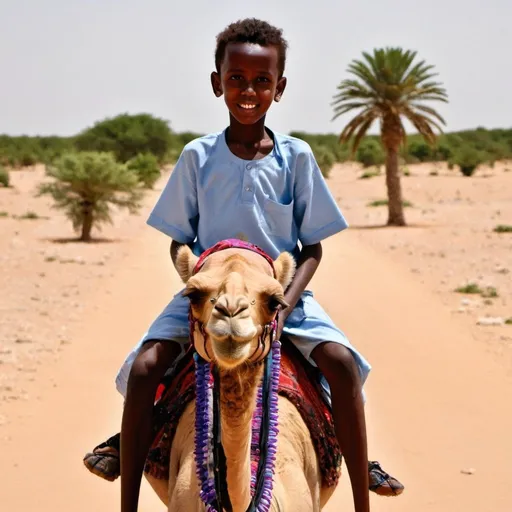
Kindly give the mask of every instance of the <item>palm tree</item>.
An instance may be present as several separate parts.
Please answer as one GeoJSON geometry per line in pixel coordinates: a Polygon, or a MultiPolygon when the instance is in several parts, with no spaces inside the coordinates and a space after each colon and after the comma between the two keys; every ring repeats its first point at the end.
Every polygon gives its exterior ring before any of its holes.
{"type": "Polygon", "coordinates": [[[359,144],[376,119],[380,119],[381,139],[386,151],[386,181],[388,196],[388,225],[399,226],[406,225],[403,210],[398,157],[399,148],[406,138],[406,132],[402,122],[402,116],[409,120],[426,141],[433,145],[436,139],[435,129],[442,133],[441,124],[445,124],[444,119],[432,108],[423,103],[430,101],[438,101],[447,102],[447,94],[441,83],[432,80],[437,74],[432,72],[433,67],[422,61],[415,63],[416,51],[405,51],[400,48],[374,49],[373,54],[363,53],[364,60],[353,60],[347,71],[356,78],[343,80],[337,88],[339,92],[333,98],[334,115],[333,120],[346,113],[355,110],[360,112],[346,125],[340,136],[340,142],[345,143],[353,140],[352,148],[355,153],[359,144]]]}

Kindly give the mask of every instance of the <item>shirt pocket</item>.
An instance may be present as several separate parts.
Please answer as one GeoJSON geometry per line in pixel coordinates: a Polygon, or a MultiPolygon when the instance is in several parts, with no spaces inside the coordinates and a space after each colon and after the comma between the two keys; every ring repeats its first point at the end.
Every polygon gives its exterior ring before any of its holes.
{"type": "Polygon", "coordinates": [[[293,229],[293,218],[294,204],[293,200],[287,204],[283,204],[275,201],[265,196],[264,207],[264,213],[267,226],[268,226],[269,234],[283,238],[291,238],[293,229]]]}

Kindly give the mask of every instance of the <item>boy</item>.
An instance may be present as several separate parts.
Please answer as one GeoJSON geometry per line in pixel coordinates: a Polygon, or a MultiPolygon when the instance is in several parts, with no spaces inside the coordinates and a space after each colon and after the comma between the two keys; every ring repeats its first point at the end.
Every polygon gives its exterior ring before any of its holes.
{"type": "MultiPolygon", "coordinates": [[[[185,147],[158,202],[148,220],[149,224],[172,238],[171,255],[174,263],[180,245],[189,244],[197,255],[222,239],[243,238],[257,245],[274,258],[282,251],[290,251],[297,260],[297,272],[286,293],[286,302],[291,305],[281,312],[278,336],[283,333],[311,363],[319,367],[329,386],[336,433],[350,476],[356,512],[369,512],[368,488],[384,496],[402,493],[403,486],[384,472],[376,462],[368,463],[362,388],[370,369],[369,364],[352,346],[306,289],[320,262],[322,254],[321,241],[345,229],[347,225],[327,187],[309,146],[304,141],[272,132],[265,125],[266,114],[273,102],[279,102],[286,87],[284,72],[287,44],[279,30],[265,22],[248,18],[229,25],[218,37],[215,57],[216,71],[211,74],[212,90],[217,97],[223,96],[229,112],[230,124],[226,130],[197,139],[185,147]]],[[[125,398],[119,455],[118,438],[114,437],[86,456],[86,465],[96,474],[113,480],[121,472],[121,512],[137,511],[140,485],[145,459],[151,443],[151,412],[156,389],[161,379],[181,353],[181,346],[188,341],[188,300],[178,293],[157,319],[126,361],[116,380],[118,388],[125,398]]]]}

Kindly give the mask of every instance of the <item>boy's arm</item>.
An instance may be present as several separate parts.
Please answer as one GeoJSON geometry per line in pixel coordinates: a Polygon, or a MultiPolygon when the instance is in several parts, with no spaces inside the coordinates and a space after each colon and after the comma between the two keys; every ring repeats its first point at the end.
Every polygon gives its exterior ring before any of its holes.
{"type": "Polygon", "coordinates": [[[281,310],[279,317],[279,322],[277,335],[277,339],[279,339],[286,319],[293,310],[304,291],[314,275],[320,263],[322,256],[322,246],[320,242],[312,245],[304,246],[301,251],[297,263],[297,268],[293,279],[289,286],[285,292],[285,299],[289,307],[281,310]]]}

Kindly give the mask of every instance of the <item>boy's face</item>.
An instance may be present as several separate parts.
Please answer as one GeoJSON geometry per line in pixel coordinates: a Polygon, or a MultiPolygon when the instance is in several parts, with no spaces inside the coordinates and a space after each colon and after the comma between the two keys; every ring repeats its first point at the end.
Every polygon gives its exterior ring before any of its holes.
{"type": "Polygon", "coordinates": [[[279,60],[278,49],[274,46],[264,46],[248,43],[231,43],[226,46],[225,54],[220,69],[220,73],[214,72],[211,76],[213,90],[217,97],[224,95],[226,104],[231,114],[240,124],[248,125],[257,123],[267,112],[273,101],[279,101],[284,91],[286,84],[286,78],[280,76],[278,64],[279,60]]]}

